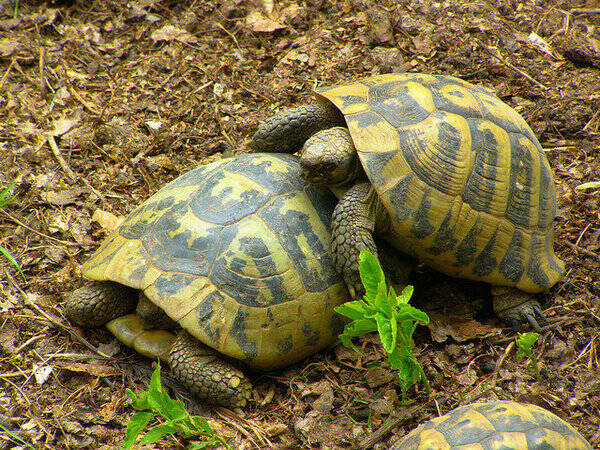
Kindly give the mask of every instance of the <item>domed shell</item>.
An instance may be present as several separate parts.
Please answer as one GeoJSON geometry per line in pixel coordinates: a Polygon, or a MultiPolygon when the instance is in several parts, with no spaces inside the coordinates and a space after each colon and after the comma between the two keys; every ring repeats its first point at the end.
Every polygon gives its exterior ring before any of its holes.
{"type": "Polygon", "coordinates": [[[290,155],[264,154],[248,154],[218,161],[190,171],[168,184],[133,211],[102,245],[83,267],[84,276],[96,280],[110,280],[144,291],[147,297],[200,341],[224,354],[244,361],[248,366],[260,369],[272,369],[290,364],[329,345],[335,340],[343,325],[333,308],[349,298],[345,285],[334,269],[330,255],[330,219],[336,200],[328,190],[309,185],[301,179],[298,159],[290,155]]]}
{"type": "Polygon", "coordinates": [[[554,255],[552,229],[556,208],[556,194],[552,172],[538,140],[519,114],[485,89],[453,77],[405,73],[371,77],[356,83],[321,89],[316,94],[317,100],[333,102],[343,114],[366,173],[392,218],[394,241],[399,248],[440,271],[453,276],[479,280],[499,285],[514,286],[526,292],[541,292],[555,284],[564,274],[564,263],[554,255]]]}
{"type": "Polygon", "coordinates": [[[477,403],[459,407],[442,416],[431,420],[419,426],[393,445],[390,450],[425,450],[429,449],[444,450],[469,448],[480,449],[529,450],[538,449],[591,450],[591,446],[574,428],[554,414],[537,406],[508,401],[494,401],[485,403],[477,403]]]}

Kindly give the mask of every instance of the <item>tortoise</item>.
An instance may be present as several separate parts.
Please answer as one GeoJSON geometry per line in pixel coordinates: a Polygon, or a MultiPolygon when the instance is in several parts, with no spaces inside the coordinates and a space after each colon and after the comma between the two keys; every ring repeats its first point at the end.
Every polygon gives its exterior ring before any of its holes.
{"type": "Polygon", "coordinates": [[[554,414],[536,405],[518,403],[513,401],[488,401],[459,407],[442,416],[431,420],[421,425],[392,445],[391,450],[418,450],[481,449],[528,450],[538,449],[591,450],[591,446],[574,428],[554,414]]]}
{"type": "Polygon", "coordinates": [[[450,276],[477,280],[491,284],[495,312],[515,328],[523,319],[539,330],[536,318],[544,316],[533,294],[545,292],[564,276],[564,264],[555,254],[553,248],[553,221],[556,210],[556,195],[553,177],[547,158],[533,132],[518,113],[487,90],[454,77],[414,73],[396,73],[370,77],[338,86],[321,88],[314,92],[316,102],[277,114],[260,125],[249,144],[254,151],[273,151],[300,152],[304,176],[310,183],[325,184],[336,190],[340,199],[332,218],[332,247],[335,266],[343,275],[353,297],[361,290],[357,261],[361,248],[376,253],[372,236],[375,231],[395,247],[431,267],[450,276]]]}
{"type": "Polygon", "coordinates": [[[330,218],[337,199],[328,189],[306,183],[301,177],[298,159],[292,155],[246,154],[213,162],[186,173],[165,186],[135,209],[105,241],[82,267],[83,276],[93,281],[74,291],[66,301],[66,313],[72,321],[82,326],[106,326],[121,340],[143,354],[167,360],[175,377],[201,400],[235,408],[244,406],[251,395],[251,382],[234,364],[236,359],[251,369],[270,370],[289,365],[333,343],[343,327],[343,322],[333,308],[349,298],[345,284],[334,268],[330,253],[330,218]],[[176,325],[182,326],[177,335],[157,328],[170,328],[176,325]]]}

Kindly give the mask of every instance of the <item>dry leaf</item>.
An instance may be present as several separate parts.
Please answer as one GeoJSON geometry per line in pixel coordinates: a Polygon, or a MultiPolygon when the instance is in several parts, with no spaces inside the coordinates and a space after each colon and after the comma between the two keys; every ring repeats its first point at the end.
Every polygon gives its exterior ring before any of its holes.
{"type": "Polygon", "coordinates": [[[92,364],[63,361],[58,361],[57,365],[64,369],[74,372],[82,372],[87,373],[94,376],[103,377],[109,376],[122,375],[122,372],[119,370],[109,366],[98,364],[92,364]]]}
{"type": "Polygon", "coordinates": [[[430,322],[427,326],[430,330],[431,336],[433,340],[440,343],[444,342],[450,337],[459,343],[470,339],[480,338],[484,338],[501,334],[501,330],[481,323],[473,319],[451,315],[445,315],[434,312],[429,312],[430,322]]]}
{"type": "Polygon", "coordinates": [[[151,38],[155,41],[171,41],[175,40],[180,42],[189,43],[195,43],[199,40],[196,37],[189,33],[184,29],[178,28],[172,25],[166,25],[160,29],[155,31],[151,34],[151,38]]]}
{"type": "Polygon", "coordinates": [[[116,228],[123,222],[124,218],[122,215],[118,217],[111,213],[100,209],[94,211],[92,216],[92,220],[98,222],[102,228],[108,232],[112,231],[116,228]]]}
{"type": "Polygon", "coordinates": [[[286,26],[280,23],[265,16],[257,11],[252,11],[246,18],[245,22],[248,27],[253,31],[258,32],[263,32],[267,33],[286,28],[286,26]]]}
{"type": "Polygon", "coordinates": [[[33,370],[36,381],[39,385],[43,384],[49,377],[53,369],[52,367],[47,365],[43,366],[40,366],[34,363],[33,370]]]}

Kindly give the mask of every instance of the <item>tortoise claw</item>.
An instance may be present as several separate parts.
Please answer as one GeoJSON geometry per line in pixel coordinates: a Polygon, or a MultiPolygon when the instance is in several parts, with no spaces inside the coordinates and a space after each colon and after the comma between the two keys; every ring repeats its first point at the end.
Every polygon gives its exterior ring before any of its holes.
{"type": "Polygon", "coordinates": [[[527,311],[522,312],[523,317],[527,320],[536,332],[541,332],[541,329],[538,323],[535,318],[535,313],[537,313],[537,311],[536,310],[532,308],[535,312],[533,315],[531,312],[527,311]]]}

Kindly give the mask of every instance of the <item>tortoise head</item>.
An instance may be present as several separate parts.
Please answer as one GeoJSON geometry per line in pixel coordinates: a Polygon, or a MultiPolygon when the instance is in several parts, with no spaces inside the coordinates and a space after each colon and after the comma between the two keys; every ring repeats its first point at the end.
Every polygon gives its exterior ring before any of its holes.
{"type": "Polygon", "coordinates": [[[317,132],[306,141],[300,153],[300,163],[302,171],[302,177],[311,184],[325,185],[339,187],[352,185],[362,172],[362,167],[348,129],[341,127],[334,127],[317,132]]]}

